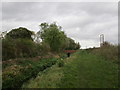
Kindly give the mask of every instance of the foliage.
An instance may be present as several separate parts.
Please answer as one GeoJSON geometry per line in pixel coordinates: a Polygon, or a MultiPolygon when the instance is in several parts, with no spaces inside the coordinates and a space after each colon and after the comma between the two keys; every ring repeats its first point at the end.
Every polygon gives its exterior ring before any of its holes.
{"type": "Polygon", "coordinates": [[[66,48],[64,49],[69,50],[75,50],[80,49],[80,45],[79,42],[77,43],[76,44],[74,40],[70,38],[66,38],[66,48]]]}
{"type": "Polygon", "coordinates": [[[33,32],[28,30],[28,29],[21,27],[20,28],[14,29],[13,29],[2,38],[2,60],[5,60],[18,58],[29,57],[33,57],[41,55],[44,53],[44,54],[48,52],[49,50],[49,46],[47,44],[41,43],[42,44],[38,43],[35,43],[32,39],[31,35],[35,34],[33,32]]]}
{"type": "Polygon", "coordinates": [[[58,63],[57,63],[59,67],[63,67],[64,66],[64,62],[62,58],[59,60],[58,59],[58,63]]]}
{"type": "Polygon", "coordinates": [[[5,38],[7,39],[3,39],[2,42],[3,46],[2,44],[2,50],[3,48],[2,53],[2,59],[5,60],[17,58],[28,57],[33,57],[38,55],[38,51],[40,47],[38,47],[40,46],[36,44],[32,41],[28,39],[14,39],[16,40],[5,38]]]}
{"type": "Polygon", "coordinates": [[[2,84],[3,88],[20,88],[23,83],[24,82],[31,78],[32,77],[36,77],[36,76],[38,73],[39,72],[44,70],[49,67],[50,67],[56,63],[57,59],[55,58],[50,58],[48,59],[43,59],[37,62],[26,60],[24,62],[24,60],[19,63],[19,65],[13,65],[9,67],[5,68],[4,72],[3,70],[3,75],[2,80],[3,78],[2,84]]]}
{"type": "Polygon", "coordinates": [[[107,60],[112,60],[110,61],[118,62],[118,45],[113,45],[108,42],[105,42],[107,43],[103,43],[105,44],[101,47],[97,49],[94,49],[92,52],[97,55],[101,56],[107,60]]]}
{"type": "Polygon", "coordinates": [[[105,60],[101,57],[93,54],[91,53],[89,53],[85,50],[81,51],[81,50],[75,53],[69,58],[64,59],[65,64],[64,67],[60,68],[57,64],[52,66],[52,67],[48,69],[43,72],[40,72],[35,79],[33,78],[27,82],[23,85],[23,88],[62,88],[60,89],[65,88],[117,88],[119,83],[118,80],[118,65],[107,60],[105,60]]]}
{"type": "Polygon", "coordinates": [[[3,34],[1,34],[2,42],[2,56],[3,58],[1,59],[5,60],[19,58],[28,57],[32,57],[39,56],[47,54],[47,53],[52,51],[53,52],[61,52],[66,49],[75,49],[75,50],[80,48],[80,47],[79,43],[74,43],[76,42],[72,39],[67,37],[61,27],[62,26],[59,26],[55,23],[50,24],[46,23],[41,23],[40,28],[41,26],[41,30],[39,31],[35,34],[35,33],[31,31],[26,28],[21,27],[14,29],[7,33],[8,32],[3,32],[3,34]],[[42,42],[41,40],[42,38],[42,42]]]}
{"type": "Polygon", "coordinates": [[[37,33],[31,36],[33,38],[34,42],[41,44],[39,43],[41,43],[40,32],[39,30],[37,33]]]}
{"type": "Polygon", "coordinates": [[[42,54],[41,52],[42,56],[44,53],[44,55],[48,53],[49,51],[50,53],[50,47],[47,43],[43,42],[42,41],[40,45],[41,49],[42,54]]]}
{"type": "Polygon", "coordinates": [[[4,37],[7,33],[7,31],[3,31],[5,32],[0,32],[0,40],[4,39],[4,37]]]}
{"type": "Polygon", "coordinates": [[[17,39],[21,38],[24,39],[28,39],[32,40],[31,34],[32,35],[35,33],[25,28],[21,27],[15,29],[14,29],[13,29],[8,33],[7,33],[5,37],[8,38],[17,39]]]}
{"type": "Polygon", "coordinates": [[[21,27],[20,27],[16,29],[13,29],[9,32],[6,34],[5,35],[2,39],[2,50],[3,48],[2,53],[2,59],[5,60],[17,58],[28,57],[32,57],[37,55],[37,51],[35,50],[37,50],[37,46],[36,45],[33,41],[32,37],[30,36],[34,34],[34,32],[28,30],[28,29],[21,27]]]}
{"type": "Polygon", "coordinates": [[[23,90],[25,88],[32,88],[30,89],[35,88],[58,88],[58,84],[60,83],[61,79],[62,75],[63,77],[63,72],[62,74],[63,70],[62,69],[64,68],[59,68],[58,65],[54,64],[56,65],[54,65],[51,67],[47,69],[42,72],[38,73],[37,77],[35,78],[36,79],[32,78],[28,81],[23,84],[22,86],[23,90]]]}
{"type": "Polygon", "coordinates": [[[15,46],[13,42],[9,39],[8,41],[8,39],[4,39],[3,41],[2,39],[2,60],[6,60],[11,58],[15,58],[15,56],[16,56],[14,52],[15,52],[15,46]],[[11,44],[11,42],[12,42],[12,43],[11,44]]]}
{"type": "Polygon", "coordinates": [[[108,42],[106,40],[101,47],[108,47],[113,45],[108,42]]]}
{"type": "Polygon", "coordinates": [[[56,25],[56,23],[53,23],[49,25],[50,24],[45,23],[41,23],[40,28],[41,26],[41,34],[40,32],[41,39],[49,45],[52,51],[59,51],[63,45],[64,45],[66,36],[62,30],[61,32],[61,27],[56,25]]]}
{"type": "Polygon", "coordinates": [[[47,23],[41,23],[40,28],[41,26],[41,31],[37,32],[40,33],[41,39],[49,45],[52,51],[60,51],[66,49],[75,50],[80,48],[80,44],[79,43],[75,43],[75,41],[73,39],[69,38],[65,35],[64,31],[62,31],[62,27],[57,25],[56,23],[49,24],[47,23]]]}

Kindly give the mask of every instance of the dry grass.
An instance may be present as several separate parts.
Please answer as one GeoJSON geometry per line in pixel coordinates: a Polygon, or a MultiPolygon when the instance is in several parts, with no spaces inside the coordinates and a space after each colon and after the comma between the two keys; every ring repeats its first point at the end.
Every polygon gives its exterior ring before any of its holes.
{"type": "Polygon", "coordinates": [[[113,61],[114,62],[118,62],[118,46],[116,45],[117,46],[113,45],[107,45],[109,46],[104,46],[98,49],[93,50],[92,53],[93,53],[97,55],[101,56],[107,60],[113,61]]]}

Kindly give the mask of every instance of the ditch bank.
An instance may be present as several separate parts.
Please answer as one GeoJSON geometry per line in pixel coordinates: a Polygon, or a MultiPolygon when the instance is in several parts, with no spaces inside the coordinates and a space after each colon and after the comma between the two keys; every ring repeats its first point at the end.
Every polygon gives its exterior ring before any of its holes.
{"type": "Polygon", "coordinates": [[[36,62],[35,61],[27,60],[20,61],[19,64],[8,66],[10,67],[5,68],[2,74],[3,78],[2,76],[2,87],[5,88],[20,88],[24,82],[25,82],[31,78],[35,77],[33,78],[35,78],[38,73],[45,70],[46,69],[50,67],[56,63],[59,58],[45,58],[47,59],[42,59],[36,62]]]}

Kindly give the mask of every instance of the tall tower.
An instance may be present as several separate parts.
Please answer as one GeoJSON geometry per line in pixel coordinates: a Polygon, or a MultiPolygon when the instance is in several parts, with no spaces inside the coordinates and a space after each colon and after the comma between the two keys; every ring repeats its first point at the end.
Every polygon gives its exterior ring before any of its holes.
{"type": "Polygon", "coordinates": [[[103,46],[104,42],[104,34],[101,34],[100,37],[100,47],[103,46]]]}

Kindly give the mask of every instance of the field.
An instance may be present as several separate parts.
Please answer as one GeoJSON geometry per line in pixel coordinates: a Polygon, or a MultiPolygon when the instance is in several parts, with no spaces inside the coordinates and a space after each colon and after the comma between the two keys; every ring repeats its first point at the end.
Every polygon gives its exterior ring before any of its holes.
{"type": "Polygon", "coordinates": [[[20,90],[18,89],[39,88],[73,88],[113,88],[120,89],[119,75],[120,67],[119,68],[120,62],[119,58],[120,54],[118,51],[120,50],[120,44],[118,40],[118,8],[118,3],[104,2],[100,3],[94,2],[88,2],[84,3],[76,2],[75,3],[69,2],[51,2],[53,1],[36,3],[32,2],[11,2],[11,0],[10,3],[6,2],[1,3],[1,8],[3,15],[2,19],[3,23],[1,27],[0,34],[0,47],[1,55],[0,68],[1,66],[0,73],[0,88],[5,89],[7,88],[20,90]]]}
{"type": "MultiPolygon", "coordinates": [[[[79,47],[79,43],[73,44],[67,43],[69,48],[68,48],[64,49],[61,45],[58,49],[58,47],[54,47],[55,44],[50,44],[54,46],[48,47],[50,46],[44,43],[46,42],[39,44],[34,42],[30,40],[17,39],[15,40],[11,40],[15,42],[13,43],[9,42],[9,43],[5,40],[4,44],[5,44],[4,50],[5,50],[3,55],[4,57],[2,61],[2,87],[5,88],[118,88],[119,81],[118,80],[119,67],[118,66],[120,62],[118,59],[119,53],[118,54],[119,45],[113,45],[109,43],[106,42],[103,47],[96,48],[92,48],[81,50],[83,49],[78,49],[79,47]],[[18,48],[20,44],[23,47],[18,48]],[[9,50],[5,48],[9,46],[9,50]],[[69,58],[69,56],[71,52],[71,56],[69,58]],[[72,45],[69,47],[69,44],[72,45]],[[13,49],[14,51],[11,50],[13,49]]],[[[69,42],[73,43],[74,41],[68,38],[69,42]]]]}
{"type": "Polygon", "coordinates": [[[72,55],[70,58],[67,58],[63,59],[64,63],[64,66],[60,67],[58,65],[58,63],[57,63],[51,67],[47,69],[42,72],[39,72],[36,77],[37,78],[32,78],[26,82],[22,85],[22,88],[117,88],[118,86],[118,64],[114,63],[114,62],[103,59],[103,57],[100,57],[91,53],[89,53],[84,50],[83,51],[79,51],[73,54],[72,55]]]}

